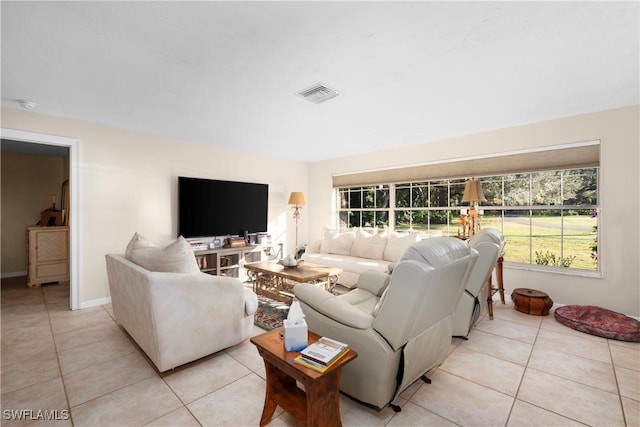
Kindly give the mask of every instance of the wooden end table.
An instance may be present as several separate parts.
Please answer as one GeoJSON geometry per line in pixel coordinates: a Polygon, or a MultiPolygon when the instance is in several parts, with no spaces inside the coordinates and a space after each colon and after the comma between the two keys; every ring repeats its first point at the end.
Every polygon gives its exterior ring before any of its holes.
{"type": "MultiPolygon", "coordinates": [[[[264,406],[260,422],[260,427],[268,425],[278,405],[308,426],[341,426],[341,420],[339,408],[339,387],[342,367],[357,357],[357,353],[350,349],[326,371],[321,373],[297,363],[293,359],[301,353],[284,351],[283,328],[277,328],[266,333],[252,337],[250,341],[255,345],[264,361],[266,372],[266,392],[264,406]],[[296,380],[304,385],[305,392],[297,387],[296,380]]],[[[309,332],[309,344],[321,338],[316,333],[309,332]]]]}
{"type": "Polygon", "coordinates": [[[249,272],[253,282],[254,291],[259,295],[265,296],[275,300],[290,304],[293,298],[292,288],[297,284],[306,282],[315,283],[329,291],[337,280],[337,276],[342,273],[342,269],[304,262],[295,267],[284,267],[283,265],[273,262],[258,262],[245,264],[244,268],[249,272]]]}
{"type": "Polygon", "coordinates": [[[493,271],[490,273],[488,281],[488,297],[487,301],[488,305],[488,312],[490,320],[493,320],[493,295],[497,292],[499,292],[502,304],[505,304],[505,300],[503,280],[503,265],[504,257],[500,256],[497,261],[495,269],[496,270],[497,288],[495,289],[493,288],[492,279],[493,271]]]}

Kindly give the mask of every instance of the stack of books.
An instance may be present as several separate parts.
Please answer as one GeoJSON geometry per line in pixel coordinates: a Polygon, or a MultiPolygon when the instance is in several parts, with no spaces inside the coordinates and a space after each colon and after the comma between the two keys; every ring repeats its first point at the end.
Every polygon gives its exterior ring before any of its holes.
{"type": "Polygon", "coordinates": [[[246,241],[244,237],[229,237],[224,240],[224,242],[223,246],[226,248],[231,248],[242,247],[246,246],[246,241]]]}
{"type": "Polygon", "coordinates": [[[203,241],[189,241],[191,248],[193,251],[197,251],[204,250],[208,249],[208,244],[203,241]]]}
{"type": "Polygon", "coordinates": [[[324,372],[333,364],[345,353],[349,350],[348,345],[344,343],[325,337],[321,337],[320,339],[303,349],[300,353],[294,360],[300,364],[320,372],[324,372]]]}

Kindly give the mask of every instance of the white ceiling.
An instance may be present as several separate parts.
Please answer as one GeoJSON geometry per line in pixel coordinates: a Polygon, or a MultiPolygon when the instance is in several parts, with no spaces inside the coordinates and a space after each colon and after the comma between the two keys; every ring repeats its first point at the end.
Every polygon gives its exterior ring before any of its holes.
{"type": "Polygon", "coordinates": [[[13,2],[1,1],[2,58],[2,105],[20,109],[17,98],[37,102],[37,112],[167,136],[260,152],[303,161],[313,161],[571,115],[639,104],[640,2],[211,2],[13,2]],[[322,104],[313,104],[294,94],[320,81],[343,94],[322,104]]]}

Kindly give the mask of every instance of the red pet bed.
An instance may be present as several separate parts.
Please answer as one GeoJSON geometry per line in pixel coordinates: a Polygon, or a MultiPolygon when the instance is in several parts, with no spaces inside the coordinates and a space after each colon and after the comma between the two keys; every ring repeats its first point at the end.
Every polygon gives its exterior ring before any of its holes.
{"type": "Polygon", "coordinates": [[[554,313],[556,320],[564,325],[576,330],[601,337],[623,341],[640,342],[640,322],[623,314],[596,306],[570,305],[566,305],[556,309],[554,313]]]}

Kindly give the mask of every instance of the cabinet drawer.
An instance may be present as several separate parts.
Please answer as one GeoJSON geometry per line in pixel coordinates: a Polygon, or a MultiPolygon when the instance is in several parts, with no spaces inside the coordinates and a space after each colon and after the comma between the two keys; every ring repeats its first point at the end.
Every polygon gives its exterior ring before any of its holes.
{"type": "Polygon", "coordinates": [[[65,276],[65,277],[69,275],[69,263],[63,263],[40,264],[36,266],[36,277],[39,279],[45,279],[49,277],[56,277],[65,276]]]}
{"type": "Polygon", "coordinates": [[[38,262],[55,261],[63,261],[68,260],[68,234],[66,230],[65,231],[55,232],[39,232],[36,236],[36,254],[38,262]]]}

